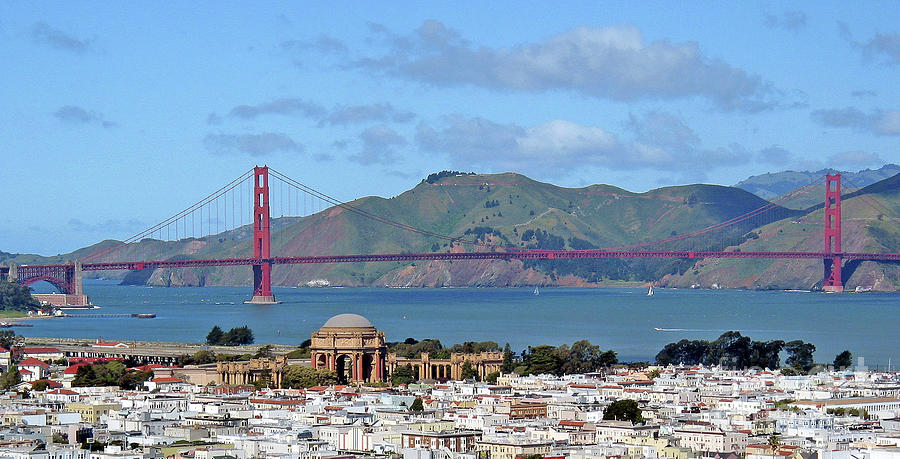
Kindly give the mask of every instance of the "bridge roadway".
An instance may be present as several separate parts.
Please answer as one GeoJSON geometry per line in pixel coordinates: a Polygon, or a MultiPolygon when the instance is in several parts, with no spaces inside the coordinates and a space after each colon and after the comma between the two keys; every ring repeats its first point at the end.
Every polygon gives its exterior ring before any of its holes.
{"type": "Polygon", "coordinates": [[[340,255],[293,257],[273,257],[269,259],[247,258],[180,260],[106,262],[84,263],[81,268],[86,271],[124,270],[135,270],[184,267],[237,266],[257,265],[266,262],[274,264],[302,264],[407,261],[443,260],[448,261],[486,259],[500,260],[527,259],[537,260],[558,259],[602,259],[625,258],[670,258],[693,259],[707,258],[758,259],[808,259],[823,260],[839,256],[847,260],[900,261],[900,253],[838,253],[816,252],[758,252],[736,251],[634,251],[590,250],[526,250],[528,251],[441,253],[408,253],[361,255],[340,255]]]}
{"type": "MultiPolygon", "coordinates": [[[[63,338],[25,337],[25,347],[55,347],[64,353],[66,357],[95,357],[132,358],[137,361],[147,364],[151,363],[168,364],[174,363],[178,357],[185,355],[192,355],[201,350],[210,350],[217,354],[239,355],[246,354],[254,354],[265,344],[259,344],[240,346],[209,346],[197,343],[157,342],[129,341],[124,343],[130,347],[106,349],[91,347],[97,340],[89,339],[63,338]]],[[[273,344],[272,353],[277,356],[296,350],[297,346],[273,344]]]]}

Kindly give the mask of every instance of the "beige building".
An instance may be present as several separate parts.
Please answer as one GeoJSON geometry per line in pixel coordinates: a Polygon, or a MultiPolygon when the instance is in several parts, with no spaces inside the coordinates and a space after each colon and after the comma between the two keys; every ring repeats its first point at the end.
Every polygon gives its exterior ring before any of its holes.
{"type": "Polygon", "coordinates": [[[490,459],[514,459],[520,455],[525,456],[537,454],[542,455],[550,454],[551,450],[552,442],[548,441],[544,442],[524,441],[519,442],[513,439],[507,440],[483,440],[477,442],[477,452],[485,452],[490,459]]]}
{"type": "Polygon", "coordinates": [[[480,380],[485,380],[488,375],[495,372],[500,373],[503,361],[503,354],[499,352],[485,352],[474,354],[461,354],[457,353],[451,354],[450,359],[433,359],[426,353],[422,353],[419,358],[410,358],[389,354],[387,360],[388,374],[392,374],[399,367],[408,365],[412,367],[419,380],[429,379],[442,380],[452,379],[457,381],[462,379],[463,368],[467,362],[476,372],[480,380]]]}
{"type": "Polygon", "coordinates": [[[467,362],[483,381],[489,374],[501,371],[503,354],[498,352],[487,352],[475,354],[451,354],[450,359],[431,359],[427,353],[422,353],[419,358],[409,358],[387,353],[386,341],[384,333],[376,329],[368,319],[356,314],[341,314],[331,318],[317,331],[311,335],[311,365],[318,369],[334,370],[342,383],[357,382],[384,382],[400,367],[408,365],[412,367],[418,379],[462,379],[463,369],[467,362]]]}
{"type": "Polygon", "coordinates": [[[311,363],[314,368],[334,370],[341,382],[382,382],[388,378],[385,370],[386,346],[384,333],[376,329],[368,319],[356,314],[340,314],[331,318],[317,331],[311,335],[311,363]]]}
{"type": "Polygon", "coordinates": [[[254,359],[244,362],[218,362],[216,368],[218,384],[233,385],[241,385],[252,384],[257,381],[267,381],[273,387],[281,387],[284,369],[287,365],[287,356],[277,356],[273,358],[264,358],[254,359]]]}

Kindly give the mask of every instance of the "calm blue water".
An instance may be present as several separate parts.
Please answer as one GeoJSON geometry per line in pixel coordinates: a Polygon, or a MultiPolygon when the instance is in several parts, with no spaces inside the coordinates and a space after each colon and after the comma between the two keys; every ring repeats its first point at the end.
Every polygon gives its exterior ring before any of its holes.
{"type": "Polygon", "coordinates": [[[350,311],[367,317],[392,340],[436,338],[446,345],[467,341],[494,340],[501,344],[508,342],[518,351],[529,345],[571,343],[581,338],[617,352],[622,361],[652,360],[664,344],[682,339],[713,339],[726,330],[737,330],[754,339],[801,339],[817,345],[816,361],[831,363],[835,355],[846,348],[872,365],[900,364],[896,337],[900,327],[900,294],[853,294],[829,295],[817,293],[686,290],[658,289],[653,297],[647,297],[644,289],[580,289],[546,288],[536,297],[530,289],[380,289],[358,288],[324,289],[275,289],[275,296],[283,304],[263,306],[241,304],[249,297],[250,287],[155,288],[119,286],[107,281],[85,281],[85,289],[100,313],[157,313],[154,319],[115,318],[111,319],[67,318],[32,322],[35,327],[15,329],[25,336],[65,337],[200,342],[215,324],[225,329],[246,324],[254,331],[257,343],[299,344],[333,315],[350,311]],[[655,327],[673,331],[655,331],[655,327]]]}

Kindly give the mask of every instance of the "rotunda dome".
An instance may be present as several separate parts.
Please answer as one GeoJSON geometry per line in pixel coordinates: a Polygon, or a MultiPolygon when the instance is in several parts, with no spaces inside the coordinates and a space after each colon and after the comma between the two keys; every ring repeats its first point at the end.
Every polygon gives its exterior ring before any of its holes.
{"type": "Polygon", "coordinates": [[[361,315],[349,313],[344,313],[332,317],[324,324],[322,328],[374,328],[374,325],[367,319],[361,315]]]}

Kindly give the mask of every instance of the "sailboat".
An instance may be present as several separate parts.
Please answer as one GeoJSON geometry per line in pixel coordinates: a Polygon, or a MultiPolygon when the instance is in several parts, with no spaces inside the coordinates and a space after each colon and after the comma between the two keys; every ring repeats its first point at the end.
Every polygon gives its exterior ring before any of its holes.
{"type": "Polygon", "coordinates": [[[647,294],[647,296],[653,296],[654,294],[654,292],[652,284],[650,284],[647,294]]]}
{"type": "Polygon", "coordinates": [[[533,292],[533,295],[538,296],[536,295],[540,295],[539,287],[537,286],[536,286],[533,292]]]}

